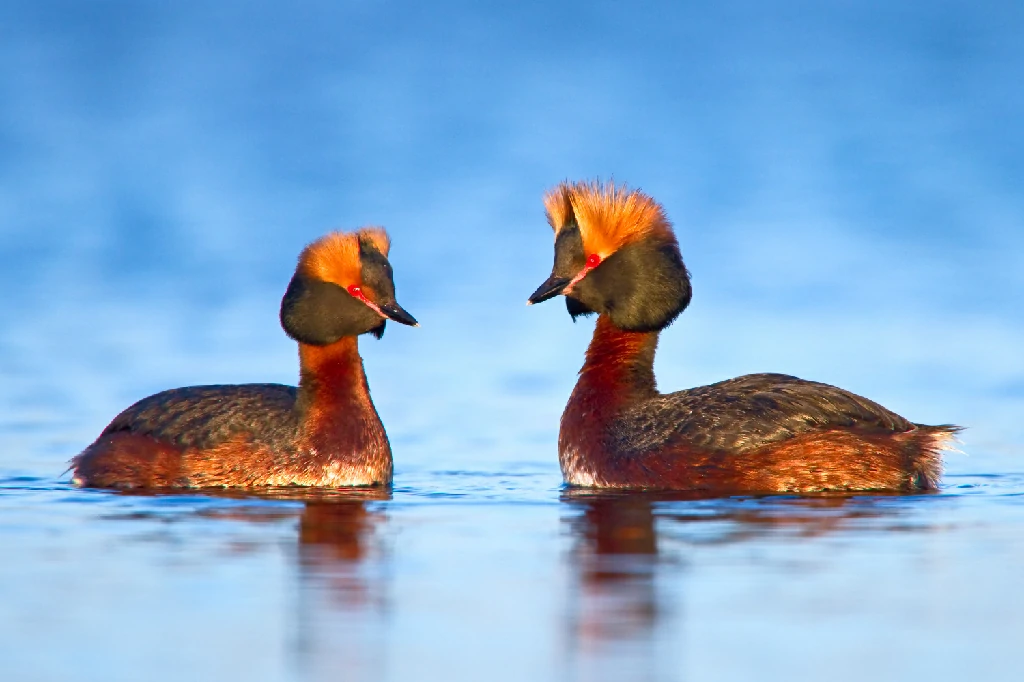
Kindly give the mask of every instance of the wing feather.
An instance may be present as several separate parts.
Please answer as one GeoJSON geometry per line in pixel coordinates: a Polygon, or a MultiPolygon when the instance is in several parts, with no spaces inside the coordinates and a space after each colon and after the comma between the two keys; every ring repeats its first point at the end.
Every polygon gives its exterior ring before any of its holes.
{"type": "Polygon", "coordinates": [[[907,432],[916,426],[897,414],[866,398],[833,386],[781,374],[751,374],[705,386],[656,397],[632,408],[611,426],[609,435],[620,452],[641,452],[656,449],[680,441],[703,449],[741,453],[757,449],[767,444],[786,440],[811,431],[833,428],[846,428],[874,432],[907,432]]]}
{"type": "Polygon", "coordinates": [[[299,419],[294,412],[297,388],[278,384],[197,386],[169,390],[145,398],[120,413],[103,431],[103,435],[119,432],[142,434],[183,447],[210,448],[243,434],[249,434],[254,441],[273,446],[293,442],[299,419]]]}

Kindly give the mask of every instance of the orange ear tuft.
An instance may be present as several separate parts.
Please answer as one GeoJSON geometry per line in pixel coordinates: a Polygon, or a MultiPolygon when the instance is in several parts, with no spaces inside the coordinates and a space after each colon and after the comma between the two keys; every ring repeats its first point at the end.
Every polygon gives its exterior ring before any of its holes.
{"type": "Polygon", "coordinates": [[[390,241],[384,229],[380,227],[364,227],[352,233],[332,232],[311,243],[304,249],[299,258],[298,270],[307,276],[344,287],[354,284],[362,284],[362,266],[360,258],[360,239],[367,239],[386,257],[389,251],[390,241]]]}
{"type": "Polygon", "coordinates": [[[563,182],[545,194],[544,201],[548,222],[556,234],[567,224],[575,222],[570,196],[571,188],[567,182],[563,182]]]}
{"type": "Polygon", "coordinates": [[[577,182],[567,187],[568,200],[580,231],[585,250],[588,254],[597,254],[605,258],[627,244],[650,236],[673,242],[675,238],[670,223],[661,206],[650,196],[638,190],[630,190],[626,185],[616,186],[613,182],[603,183],[596,182],[577,182]]]}
{"type": "Polygon", "coordinates": [[[354,283],[361,283],[361,265],[359,255],[359,244],[356,234],[339,232],[331,232],[308,245],[300,255],[298,268],[307,276],[327,282],[331,282],[344,287],[354,283]]]}

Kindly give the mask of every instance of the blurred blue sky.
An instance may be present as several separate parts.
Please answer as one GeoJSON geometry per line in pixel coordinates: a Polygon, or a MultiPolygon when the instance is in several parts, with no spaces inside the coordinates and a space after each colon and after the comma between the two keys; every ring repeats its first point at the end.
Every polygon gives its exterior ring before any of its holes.
{"type": "Polygon", "coordinates": [[[557,303],[526,310],[522,302],[550,269],[551,241],[539,199],[544,189],[565,178],[617,178],[654,194],[673,217],[694,282],[694,305],[663,339],[658,368],[665,391],[752,371],[784,371],[845,386],[884,402],[915,420],[971,423],[975,447],[1019,453],[1024,439],[1024,314],[1024,126],[1024,4],[1011,2],[557,3],[7,2],[0,5],[0,275],[8,294],[0,303],[0,364],[8,446],[38,443],[38,428],[57,435],[45,450],[56,462],[76,453],[121,407],[151,391],[189,383],[295,379],[294,350],[277,325],[276,308],[301,246],[330,228],[383,223],[391,233],[399,300],[423,322],[422,330],[392,329],[380,344],[363,343],[372,389],[396,446],[398,465],[446,456],[554,459],[554,436],[591,324],[573,325],[557,303]]]}

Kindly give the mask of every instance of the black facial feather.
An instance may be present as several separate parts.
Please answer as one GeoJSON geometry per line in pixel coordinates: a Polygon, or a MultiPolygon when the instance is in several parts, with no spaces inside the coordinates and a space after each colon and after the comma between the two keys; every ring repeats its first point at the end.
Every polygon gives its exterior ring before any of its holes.
{"type": "MultiPolygon", "coordinates": [[[[588,303],[585,291],[590,290],[595,292],[615,327],[634,332],[650,332],[668,327],[691,301],[690,276],[675,244],[644,242],[630,244],[612,254],[600,265],[587,275],[577,288],[581,290],[583,302],[588,303]]],[[[596,310],[602,309],[591,305],[596,310]]]]}
{"type": "Polygon", "coordinates": [[[297,274],[292,279],[282,301],[280,312],[281,324],[287,334],[296,341],[312,345],[330,345],[345,336],[354,336],[374,330],[381,326],[382,318],[362,302],[356,299],[341,287],[335,284],[297,274]]]}
{"type": "Polygon", "coordinates": [[[668,326],[689,304],[692,293],[689,276],[676,244],[645,240],[626,245],[610,256],[574,287],[570,295],[591,310],[608,315],[615,326],[628,331],[656,331],[668,326]]]}
{"type": "MultiPolygon", "coordinates": [[[[646,239],[623,246],[586,275],[566,296],[566,308],[573,319],[590,313],[607,314],[618,328],[631,331],[655,331],[668,326],[689,304],[691,297],[690,277],[675,242],[646,239]]],[[[555,242],[554,264],[551,275],[530,298],[530,303],[538,303],[557,295],[586,265],[586,256],[580,231],[574,219],[570,219],[558,232],[555,242]]]]}
{"type": "Polygon", "coordinates": [[[375,302],[379,304],[395,303],[395,293],[393,281],[393,272],[392,267],[387,259],[376,247],[369,238],[359,238],[360,252],[361,273],[363,285],[372,290],[375,296],[375,302]]]}
{"type": "MultiPolygon", "coordinates": [[[[388,318],[398,323],[414,326],[418,325],[416,319],[399,305],[396,300],[392,268],[388,260],[376,247],[371,240],[363,238],[360,242],[360,255],[362,280],[365,287],[369,289],[375,303],[388,318]]],[[[384,327],[382,322],[380,327],[370,331],[379,339],[383,335],[384,327]]]]}
{"type": "Polygon", "coordinates": [[[577,317],[590,315],[595,313],[595,311],[591,309],[570,294],[565,297],[566,308],[575,323],[577,317]]]}
{"type": "MultiPolygon", "coordinates": [[[[552,272],[548,279],[538,287],[529,299],[529,303],[540,303],[562,293],[564,288],[571,280],[585,265],[585,255],[580,231],[574,222],[568,222],[557,234],[555,244],[555,257],[552,272]]],[[[574,314],[571,308],[569,314],[574,314]]]]}
{"type": "Polygon", "coordinates": [[[552,275],[571,279],[585,266],[586,256],[580,231],[576,223],[572,222],[566,224],[558,233],[555,243],[555,257],[552,275]]]}
{"type": "MultiPolygon", "coordinates": [[[[280,315],[282,325],[288,335],[297,341],[313,345],[330,345],[343,337],[370,333],[378,339],[382,338],[386,325],[386,319],[338,285],[295,273],[282,300],[280,315]]],[[[379,251],[370,239],[359,238],[362,285],[373,302],[389,317],[405,324],[416,324],[416,320],[396,303],[392,268],[386,257],[379,251]]]]}

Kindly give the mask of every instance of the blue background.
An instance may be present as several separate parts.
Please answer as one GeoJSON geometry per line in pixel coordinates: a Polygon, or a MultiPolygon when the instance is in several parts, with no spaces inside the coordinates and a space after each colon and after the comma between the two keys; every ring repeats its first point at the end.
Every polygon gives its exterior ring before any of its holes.
{"type": "Polygon", "coordinates": [[[1024,154],[1021,28],[1024,10],[1018,3],[725,2],[709,7],[685,3],[300,3],[7,2],[0,9],[0,274],[8,295],[0,298],[4,420],[60,423],[74,432],[50,448],[55,459],[70,457],[122,407],[151,391],[192,383],[295,380],[293,347],[277,326],[276,308],[301,246],[329,229],[383,223],[391,232],[399,297],[423,324],[422,330],[392,329],[380,344],[363,342],[372,389],[393,439],[410,443],[396,452],[400,468],[434,457],[552,459],[557,423],[591,325],[572,325],[558,303],[525,310],[523,300],[550,268],[551,244],[539,197],[560,179],[610,178],[642,188],[663,203],[675,224],[696,288],[693,306],[663,338],[657,369],[665,391],[754,371],[780,371],[838,384],[873,397],[915,420],[970,424],[967,440],[1020,444],[1024,385],[1024,320],[1018,300],[1024,279],[1024,154]]]}

